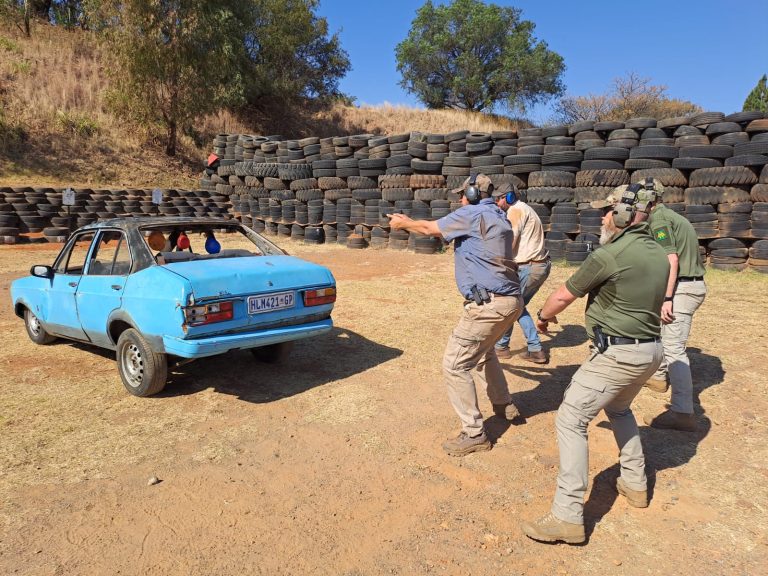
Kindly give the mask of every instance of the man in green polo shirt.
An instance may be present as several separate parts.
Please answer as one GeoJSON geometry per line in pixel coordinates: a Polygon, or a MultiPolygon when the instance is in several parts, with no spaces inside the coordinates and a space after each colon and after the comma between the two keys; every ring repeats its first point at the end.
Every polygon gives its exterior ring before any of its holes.
{"type": "Polygon", "coordinates": [[[585,540],[583,512],[585,495],[588,484],[588,451],[587,426],[604,409],[620,451],[621,474],[615,488],[634,507],[646,507],[648,503],[644,456],[637,424],[630,405],[645,382],[661,363],[664,354],[660,340],[660,313],[670,266],[662,249],[650,236],[648,224],[638,221],[635,190],[619,187],[606,201],[593,202],[593,207],[605,209],[601,238],[602,247],[590,254],[577,271],[549,297],[538,314],[537,328],[544,333],[557,315],[578,298],[588,295],[586,311],[586,330],[594,342],[588,358],[572,378],[557,414],[556,425],[560,462],[556,491],[550,513],[535,521],[522,523],[523,532],[533,540],[577,544],[585,540]]]}
{"type": "Polygon", "coordinates": [[[646,384],[650,389],[662,393],[667,391],[667,380],[672,389],[669,409],[657,415],[644,415],[644,422],[652,427],[695,432],[696,426],[693,407],[693,389],[689,358],[686,352],[687,341],[690,333],[693,316],[705,299],[707,290],[704,280],[705,269],[701,259],[696,231],[687,219],[659,202],[663,188],[659,182],[654,180],[648,187],[654,190],[649,196],[651,207],[648,223],[653,237],[666,253],[670,264],[670,268],[664,302],[661,311],[663,325],[661,334],[664,351],[664,360],[659,369],[646,384]]]}

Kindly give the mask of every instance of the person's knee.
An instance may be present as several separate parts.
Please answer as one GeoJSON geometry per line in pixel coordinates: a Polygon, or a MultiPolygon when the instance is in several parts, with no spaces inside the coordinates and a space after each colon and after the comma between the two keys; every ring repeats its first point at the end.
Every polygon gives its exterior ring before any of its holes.
{"type": "Polygon", "coordinates": [[[581,435],[586,435],[586,431],[590,420],[585,414],[575,407],[569,404],[563,402],[558,410],[555,423],[556,429],[559,433],[566,432],[575,432],[581,435]]]}

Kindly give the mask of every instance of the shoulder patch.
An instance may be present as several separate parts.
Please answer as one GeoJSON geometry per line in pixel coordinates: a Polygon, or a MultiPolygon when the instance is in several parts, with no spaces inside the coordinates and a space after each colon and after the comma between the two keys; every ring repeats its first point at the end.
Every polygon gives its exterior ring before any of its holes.
{"type": "Polygon", "coordinates": [[[664,226],[653,230],[653,235],[655,240],[660,244],[664,246],[671,245],[671,241],[670,234],[669,230],[667,226],[664,226]]]}

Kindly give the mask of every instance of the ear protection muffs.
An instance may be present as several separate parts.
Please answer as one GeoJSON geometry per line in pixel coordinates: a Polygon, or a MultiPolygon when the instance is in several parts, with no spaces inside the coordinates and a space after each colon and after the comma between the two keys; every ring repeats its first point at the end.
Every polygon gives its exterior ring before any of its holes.
{"type": "Polygon", "coordinates": [[[620,202],[615,205],[613,212],[613,223],[619,228],[625,228],[633,221],[636,211],[637,193],[644,187],[640,184],[632,184],[626,188],[621,197],[620,202]]]}
{"type": "Polygon", "coordinates": [[[481,198],[481,194],[480,190],[477,186],[477,174],[472,174],[464,195],[469,203],[473,205],[478,204],[481,198]]]}
{"type": "Polygon", "coordinates": [[[508,205],[511,205],[515,203],[518,199],[516,192],[512,190],[505,195],[505,200],[508,205]]]}

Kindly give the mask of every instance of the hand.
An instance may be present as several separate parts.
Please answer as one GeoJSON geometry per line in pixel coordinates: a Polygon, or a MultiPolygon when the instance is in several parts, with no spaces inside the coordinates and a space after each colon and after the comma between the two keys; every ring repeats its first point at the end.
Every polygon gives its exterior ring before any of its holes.
{"type": "Polygon", "coordinates": [[[540,333],[549,334],[548,328],[550,323],[558,324],[558,321],[556,317],[551,318],[545,321],[543,320],[537,320],[536,325],[537,331],[540,333]]]}
{"type": "Polygon", "coordinates": [[[407,227],[407,223],[412,220],[405,215],[401,213],[391,213],[386,215],[390,218],[390,227],[394,230],[404,229],[407,227]]]}
{"type": "Polygon", "coordinates": [[[661,319],[664,324],[669,324],[675,320],[675,317],[673,313],[673,301],[665,301],[662,306],[661,311],[661,319]]]}

